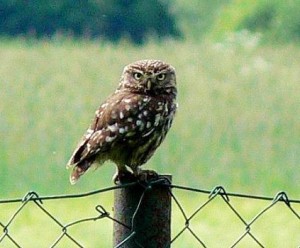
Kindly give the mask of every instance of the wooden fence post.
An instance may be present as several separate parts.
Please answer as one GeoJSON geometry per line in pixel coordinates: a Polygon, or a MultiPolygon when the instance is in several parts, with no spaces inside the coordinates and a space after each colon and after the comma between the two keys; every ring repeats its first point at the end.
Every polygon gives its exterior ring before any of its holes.
{"type": "Polygon", "coordinates": [[[133,186],[123,188],[115,190],[114,197],[114,218],[127,226],[124,226],[118,223],[114,222],[113,233],[113,241],[114,247],[131,248],[143,247],[146,248],[166,248],[170,247],[171,235],[171,196],[169,192],[170,188],[165,183],[171,182],[172,176],[169,175],[158,176],[161,181],[153,184],[145,190],[144,186],[138,184],[133,186]],[[163,180],[163,178],[167,178],[167,180],[163,180]]]}

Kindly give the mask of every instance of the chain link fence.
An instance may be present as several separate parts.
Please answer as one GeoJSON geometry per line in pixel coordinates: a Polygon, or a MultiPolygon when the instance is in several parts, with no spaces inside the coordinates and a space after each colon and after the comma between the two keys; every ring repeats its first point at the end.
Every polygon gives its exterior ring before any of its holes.
{"type": "MultiPolygon", "coordinates": [[[[256,247],[266,247],[262,237],[267,234],[268,230],[264,233],[257,234],[254,226],[276,206],[280,205],[282,210],[288,212],[289,219],[283,219],[281,223],[266,223],[266,225],[279,225],[284,229],[286,224],[293,220],[296,230],[288,230],[282,240],[289,240],[293,235],[297,243],[294,247],[300,247],[300,200],[294,200],[289,198],[285,192],[279,192],[275,197],[268,197],[226,192],[223,186],[218,186],[210,190],[206,190],[171,184],[165,180],[153,180],[143,184],[144,190],[149,192],[155,184],[160,183],[168,187],[168,191],[172,199],[172,210],[178,214],[172,214],[172,237],[170,243],[165,247],[182,247],[182,244],[188,242],[186,240],[182,241],[187,235],[193,237],[193,247],[210,247],[209,240],[205,235],[198,231],[198,229],[205,230],[205,225],[211,225],[215,226],[219,223],[206,223],[207,218],[218,219],[220,215],[212,213],[206,217],[205,211],[211,207],[215,208],[214,203],[221,206],[217,208],[222,214],[225,210],[229,212],[232,219],[225,221],[225,226],[222,230],[222,233],[218,233],[214,237],[221,244],[226,232],[230,232],[230,226],[233,221],[233,217],[239,223],[240,229],[237,235],[232,238],[230,245],[220,245],[223,247],[250,247],[244,243],[249,242],[256,247]],[[236,199],[242,202],[253,201],[263,203],[258,206],[263,205],[250,219],[244,216],[245,211],[242,211],[231,202],[236,199]],[[196,202],[196,206],[190,206],[190,201],[196,202]],[[195,194],[193,201],[188,194],[195,194]]],[[[108,220],[116,225],[122,225],[130,230],[130,235],[124,240],[114,247],[124,247],[128,241],[134,239],[135,234],[134,225],[130,226],[113,217],[105,207],[101,205],[96,205],[94,216],[90,217],[77,218],[70,222],[67,222],[54,211],[47,207],[48,203],[56,201],[56,205],[59,209],[60,202],[80,198],[84,207],[86,197],[95,197],[107,193],[112,193],[116,190],[133,186],[141,183],[137,182],[132,182],[81,194],[74,194],[50,196],[39,196],[36,192],[30,191],[22,198],[16,199],[0,200],[0,207],[6,207],[14,210],[6,214],[5,218],[1,214],[0,225],[2,228],[2,233],[0,233],[0,247],[25,247],[16,232],[14,225],[18,218],[26,209],[36,207],[34,211],[40,210],[46,221],[43,225],[43,229],[48,231],[47,226],[51,221],[60,231],[50,245],[39,244],[35,247],[61,247],[61,241],[67,239],[72,243],[72,247],[94,247],[87,243],[82,243],[80,235],[76,235],[71,232],[72,228],[86,224],[93,226],[97,222],[108,220]]],[[[40,232],[40,240],[32,240],[32,244],[36,244],[43,241],[43,231],[40,232]]],[[[26,223],[22,223],[27,228],[32,228],[26,223]]],[[[139,211],[140,204],[136,208],[135,212],[139,211]]],[[[144,200],[141,196],[140,202],[144,200]]],[[[137,247],[144,247],[138,244],[137,247]]],[[[283,235],[281,232],[277,235],[283,235]]],[[[280,247],[275,245],[272,247],[280,247]]]]}

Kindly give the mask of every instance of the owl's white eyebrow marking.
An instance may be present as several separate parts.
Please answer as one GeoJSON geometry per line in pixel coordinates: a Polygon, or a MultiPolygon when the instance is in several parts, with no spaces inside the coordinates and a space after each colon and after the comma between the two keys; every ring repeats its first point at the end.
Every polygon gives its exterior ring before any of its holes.
{"type": "Polygon", "coordinates": [[[144,74],[144,71],[139,69],[140,68],[133,67],[132,70],[133,68],[133,73],[139,73],[144,74]]]}

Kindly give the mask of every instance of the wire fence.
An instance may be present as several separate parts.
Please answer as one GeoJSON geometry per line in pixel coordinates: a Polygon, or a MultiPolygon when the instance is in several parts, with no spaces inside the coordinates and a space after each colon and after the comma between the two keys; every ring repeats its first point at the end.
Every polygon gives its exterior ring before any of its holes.
{"type": "MultiPolygon", "coordinates": [[[[160,179],[142,183],[145,191],[151,192],[152,186],[159,183],[168,187],[168,191],[172,199],[172,211],[177,211],[176,215],[172,214],[172,221],[176,226],[172,227],[173,231],[171,240],[167,247],[174,246],[182,247],[182,243],[187,244],[187,240],[179,241],[187,234],[193,237],[193,246],[184,246],[187,247],[210,247],[210,241],[205,234],[205,232],[201,234],[198,229],[205,230],[205,221],[207,216],[203,213],[213,205],[214,201],[219,206],[218,211],[222,212],[226,210],[230,212],[231,219],[229,221],[225,220],[225,227],[221,228],[222,233],[215,234],[214,239],[221,243],[227,232],[230,232],[229,228],[232,222],[232,218],[239,222],[241,228],[236,236],[231,237],[230,244],[225,246],[223,242],[222,247],[250,247],[247,245],[241,246],[245,241],[255,245],[255,247],[267,247],[270,242],[264,243],[262,236],[267,234],[268,230],[258,235],[255,229],[255,225],[274,208],[279,205],[285,207],[280,209],[280,213],[284,211],[288,212],[289,219],[283,218],[280,223],[269,223],[270,217],[266,226],[281,226],[283,230],[289,227],[287,223],[294,221],[294,230],[288,230],[281,234],[283,240],[289,240],[292,236],[297,242],[294,247],[300,247],[300,200],[289,199],[285,192],[280,192],[273,197],[269,197],[227,192],[222,186],[218,186],[210,190],[206,190],[172,184],[165,179],[160,179]],[[232,202],[233,199],[238,199],[242,201],[259,201],[263,203],[257,205],[263,205],[250,219],[236,206],[232,202]],[[190,203],[183,203],[188,199],[197,204],[191,208],[190,203]],[[191,200],[187,194],[196,194],[196,199],[191,200]],[[180,216],[180,220],[174,220],[174,216],[180,216]]],[[[130,232],[127,238],[115,246],[116,248],[124,246],[130,240],[134,239],[135,232],[134,225],[130,226],[113,217],[103,205],[95,205],[96,214],[92,217],[78,218],[70,222],[66,222],[49,208],[46,203],[58,200],[57,204],[58,206],[63,199],[68,201],[72,199],[81,198],[82,202],[88,197],[100,195],[106,192],[111,192],[123,188],[132,187],[141,183],[137,182],[132,182],[85,193],[81,194],[75,194],[48,196],[40,196],[34,191],[28,192],[23,198],[3,200],[0,200],[0,207],[11,205],[9,209],[14,209],[4,221],[3,215],[0,215],[0,225],[3,231],[0,235],[0,247],[25,247],[20,236],[15,234],[16,230],[14,224],[25,209],[36,206],[45,217],[47,222],[51,222],[61,230],[50,245],[38,244],[38,247],[61,247],[62,240],[66,239],[72,243],[72,247],[93,247],[89,244],[83,244],[80,236],[74,235],[70,230],[76,226],[80,226],[84,224],[94,225],[94,223],[99,221],[108,220],[116,224],[125,226],[130,232]]],[[[43,241],[32,240],[32,244],[36,244],[43,241]]],[[[42,229],[40,235],[40,240],[43,240],[43,233],[42,229]]],[[[140,204],[135,208],[135,213],[139,210],[140,204]]],[[[275,244],[271,242],[273,247],[283,247],[275,244]]],[[[32,228],[26,223],[22,223],[27,228],[32,228]]],[[[215,213],[211,213],[208,218],[214,217],[215,213]]],[[[46,228],[48,223],[44,223],[44,228],[46,228]]],[[[254,212],[247,209],[246,212],[254,212]]],[[[213,227],[219,223],[213,223],[213,227]]],[[[143,247],[140,244],[136,247],[143,247]]],[[[219,218],[222,214],[215,217],[219,218]]],[[[140,202],[144,199],[141,197],[140,202]]]]}

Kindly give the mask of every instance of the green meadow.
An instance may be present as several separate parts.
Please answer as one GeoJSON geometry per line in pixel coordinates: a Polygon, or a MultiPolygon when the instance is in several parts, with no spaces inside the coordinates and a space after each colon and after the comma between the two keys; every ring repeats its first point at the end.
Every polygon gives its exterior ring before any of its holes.
{"type": "MultiPolygon", "coordinates": [[[[300,153],[300,47],[295,45],[273,46],[260,44],[259,37],[242,32],[221,42],[201,41],[178,41],[150,42],[141,47],[134,46],[125,41],[115,45],[99,41],[72,40],[59,38],[51,40],[0,40],[0,194],[0,199],[21,197],[32,189],[42,195],[80,193],[111,186],[111,178],[115,170],[113,164],[107,163],[96,171],[87,173],[74,187],[70,185],[65,165],[79,140],[90,123],[96,109],[116,88],[124,66],[133,61],[146,58],[161,59],[173,65],[177,71],[179,109],[173,126],[165,141],[153,157],[143,168],[156,169],[160,174],[173,174],[173,183],[210,190],[217,185],[222,185],[229,192],[274,196],[279,191],[285,191],[290,198],[300,199],[299,183],[300,177],[299,163],[300,153]]],[[[206,240],[209,247],[219,247],[221,241],[226,247],[233,243],[245,228],[221,201],[216,200],[192,223],[199,236],[206,240]]],[[[284,247],[276,244],[282,244],[286,247],[295,247],[300,244],[300,223],[281,202],[254,226],[254,235],[268,247],[284,247]]],[[[21,214],[10,230],[13,236],[24,242],[24,247],[32,247],[34,239],[37,247],[44,243],[47,248],[59,236],[60,230],[54,223],[45,234],[40,233],[48,219],[33,205],[21,214]]],[[[77,200],[45,203],[65,224],[78,216],[91,217],[98,214],[93,207],[103,203],[109,212],[112,207],[112,194],[104,194],[81,201],[77,200]]],[[[104,248],[111,245],[112,221],[100,220],[94,223],[83,224],[70,231],[88,247],[95,247],[100,243],[104,248]],[[92,239],[92,244],[85,242],[92,239]]],[[[249,221],[269,203],[261,201],[233,199],[233,203],[249,221]]],[[[185,208],[192,213],[208,196],[174,191],[185,208]]],[[[0,221],[5,224],[17,208],[18,204],[1,204],[0,221]]],[[[174,247],[197,247],[194,239],[187,232],[174,243],[174,247]]],[[[173,220],[173,235],[184,227],[184,220],[174,205],[173,220]]],[[[258,247],[250,238],[246,238],[238,247],[258,247]]],[[[73,247],[65,238],[59,247],[73,247]]],[[[0,243],[0,247],[14,247],[5,239],[6,244],[0,243]]],[[[293,205],[299,214],[300,206],[293,205]]]]}

